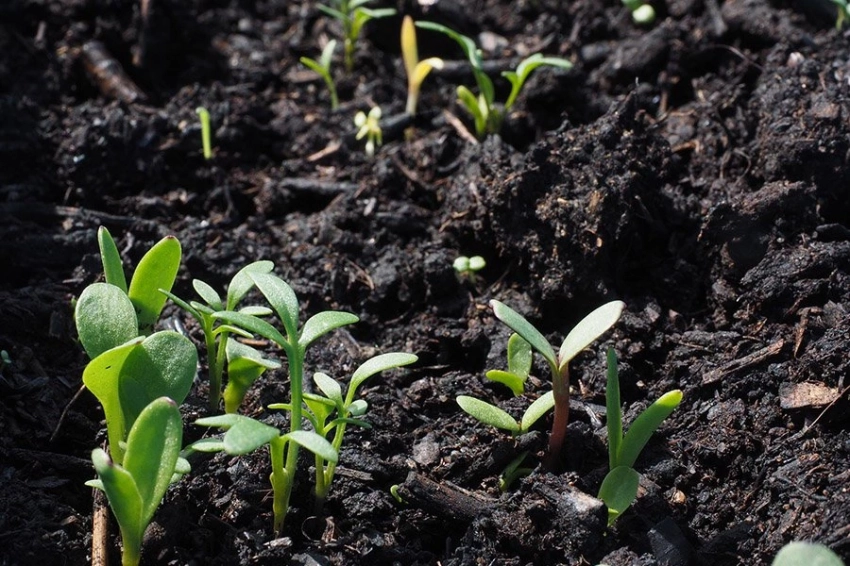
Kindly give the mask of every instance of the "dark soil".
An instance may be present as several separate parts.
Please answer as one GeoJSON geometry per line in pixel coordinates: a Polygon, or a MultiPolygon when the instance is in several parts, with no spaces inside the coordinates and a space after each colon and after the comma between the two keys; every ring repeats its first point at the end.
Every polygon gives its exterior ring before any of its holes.
{"type": "MultiPolygon", "coordinates": [[[[342,377],[375,352],[412,351],[421,357],[417,366],[374,379],[365,390],[372,430],[352,430],[324,515],[313,518],[307,458],[284,534],[272,534],[267,455],[202,457],[164,499],[143,554],[144,564],[462,565],[589,564],[768,564],[781,545],[797,539],[820,540],[850,560],[850,402],[845,377],[850,367],[850,34],[834,30],[833,5],[826,0],[658,0],[656,24],[637,28],[618,0],[559,0],[396,2],[398,10],[486,39],[499,69],[534,51],[571,58],[574,71],[537,71],[500,136],[475,144],[465,134],[468,117],[454,101],[455,86],[473,81],[461,62],[426,80],[413,137],[387,125],[384,146],[369,160],[354,137],[353,114],[379,103],[388,124],[403,112],[406,88],[397,42],[400,17],[367,25],[352,76],[340,77],[341,110],[330,113],[324,85],[298,63],[339,31],[310,1],[156,0],[145,25],[137,3],[126,0],[5,0],[0,7],[0,342],[12,360],[0,377],[0,564],[85,564],[91,555],[92,504],[90,451],[105,441],[102,409],[87,391],[77,396],[86,359],[75,337],[71,300],[101,276],[95,233],[104,224],[132,263],[165,234],[177,235],[185,252],[176,294],[190,297],[193,277],[222,288],[240,266],[270,258],[299,295],[305,315],[329,308],[354,311],[363,321],[322,341],[308,356],[308,369],[342,377]],[[623,299],[629,309],[614,331],[574,362],[573,383],[583,410],[574,410],[563,472],[551,473],[542,466],[547,426],[520,441],[536,471],[500,496],[497,476],[521,449],[505,435],[471,420],[454,403],[458,393],[484,397],[519,415],[529,401],[483,379],[485,369],[503,367],[507,333],[486,304],[495,297],[527,315],[556,343],[584,315],[607,300],[623,299]],[[685,400],[641,456],[642,496],[610,530],[580,493],[595,495],[607,465],[604,419],[604,349],[610,344],[619,352],[626,422],[666,390],[682,388],[685,400]],[[473,504],[472,511],[414,497],[403,507],[388,492],[394,483],[411,493],[413,472],[473,504]],[[93,80],[85,61],[106,54],[137,87],[93,80]],[[213,114],[215,157],[202,159],[195,107],[203,105],[213,114]],[[474,284],[456,277],[451,263],[459,254],[484,256],[489,264],[474,284]]],[[[266,404],[287,399],[285,372],[264,377],[249,394],[245,412],[267,419],[266,404]]],[[[187,441],[203,434],[191,421],[207,413],[205,381],[200,379],[184,409],[187,441]]],[[[420,54],[462,59],[452,42],[420,32],[420,54]]],[[[197,341],[198,327],[171,305],[163,323],[182,324],[197,341]]],[[[537,364],[529,398],[546,391],[545,367],[537,364]]],[[[117,528],[112,525],[113,564],[119,561],[117,528]]]]}

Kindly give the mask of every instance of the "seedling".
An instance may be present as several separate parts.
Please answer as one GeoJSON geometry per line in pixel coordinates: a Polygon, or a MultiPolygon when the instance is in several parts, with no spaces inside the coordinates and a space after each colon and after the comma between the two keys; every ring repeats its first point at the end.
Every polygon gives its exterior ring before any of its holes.
{"type": "Polygon", "coordinates": [[[210,160],[212,157],[212,153],[210,115],[207,109],[203,107],[198,107],[195,112],[198,114],[201,126],[201,133],[204,160],[210,160]]]}
{"type": "Polygon", "coordinates": [[[509,464],[503,471],[499,479],[499,485],[500,491],[504,493],[508,491],[513,483],[520,478],[530,475],[534,471],[530,468],[520,466],[528,455],[528,451],[524,451],[509,464]]]}
{"type": "MultiPolygon", "coordinates": [[[[283,325],[284,334],[264,320],[249,313],[230,311],[221,311],[213,314],[213,318],[268,339],[282,348],[287,358],[290,384],[290,432],[282,437],[275,428],[275,434],[265,431],[266,442],[270,442],[273,474],[271,479],[274,492],[274,531],[280,532],[288,509],[297,465],[299,446],[304,446],[328,461],[336,461],[335,451],[325,439],[313,433],[302,431],[303,405],[303,369],[307,350],[312,343],[332,330],[357,322],[358,317],[350,313],[334,311],[324,311],[313,316],[299,328],[299,303],[296,295],[289,285],[274,274],[248,272],[248,276],[270,304],[283,325]],[[322,442],[311,440],[311,435],[322,442]]],[[[230,423],[231,429],[228,433],[238,447],[242,432],[232,432],[234,425],[248,421],[233,415],[225,415],[218,423],[230,423]]],[[[223,449],[227,449],[226,435],[223,449]]]]}
{"type": "Polygon", "coordinates": [[[661,424],[680,404],[683,395],[681,390],[674,390],[666,393],[648,407],[635,419],[627,433],[623,434],[617,357],[613,349],[607,351],[607,373],[606,402],[609,456],[609,472],[602,482],[598,496],[608,507],[608,524],[612,524],[632,503],[637,497],[639,475],[634,469],[634,465],[641,452],[653,434],[661,424]]]}
{"type": "Polygon", "coordinates": [[[318,61],[307,57],[301,57],[300,62],[318,74],[324,81],[329,91],[331,102],[331,110],[336,110],[339,106],[338,96],[334,80],[331,71],[332,57],[337,43],[336,40],[330,40],[324,48],[318,61]]]}
{"type": "Polygon", "coordinates": [[[650,24],[655,21],[656,14],[654,8],[649,4],[642,1],[644,0],[622,0],[622,4],[630,11],[634,22],[637,24],[642,25],[650,24]]]}
{"type": "MultiPolygon", "coordinates": [[[[315,431],[326,438],[332,435],[332,445],[337,454],[341,449],[347,425],[352,424],[369,429],[370,424],[360,419],[367,411],[368,405],[364,399],[355,399],[357,389],[371,377],[383,371],[415,363],[419,359],[415,355],[404,353],[388,353],[371,358],[357,368],[351,378],[347,391],[343,398],[343,386],[325,373],[315,373],[313,379],[317,387],[325,396],[305,393],[304,398],[307,408],[305,414],[315,431]]],[[[316,473],[315,486],[315,504],[316,514],[321,511],[333,480],[337,461],[328,462],[318,452],[314,452],[316,473]]],[[[291,410],[291,404],[271,404],[268,408],[291,410]]]]}
{"type": "Polygon", "coordinates": [[[530,374],[532,363],[533,352],[530,344],[515,332],[508,339],[507,352],[508,367],[507,371],[501,370],[491,370],[486,373],[486,377],[492,381],[504,384],[512,391],[515,396],[521,395],[524,391],[525,384],[530,374]]]}
{"type": "Polygon", "coordinates": [[[406,505],[407,503],[401,496],[398,489],[399,487],[396,483],[389,488],[390,493],[397,502],[402,505],[406,505]]]}
{"type": "Polygon", "coordinates": [[[844,562],[834,552],[824,545],[818,543],[802,542],[791,542],[783,547],[772,562],[772,566],[844,566],[844,562]]]}
{"type": "Polygon", "coordinates": [[[468,257],[464,256],[460,256],[454,260],[453,267],[460,277],[469,279],[470,282],[474,284],[476,280],[476,273],[486,267],[486,262],[483,257],[479,256],[468,257]]]}
{"type": "Polygon", "coordinates": [[[175,477],[189,472],[188,463],[179,457],[182,441],[182,419],[176,403],[166,396],[155,400],[145,407],[136,420],[128,435],[123,465],[115,462],[101,449],[94,449],[91,458],[99,479],[88,481],[87,485],[104,491],[120,528],[123,546],[122,561],[123,566],[134,566],[139,565],[143,536],[169,485],[175,477]]]}
{"type": "Polygon", "coordinates": [[[368,115],[361,111],[355,115],[354,122],[359,129],[356,135],[357,141],[366,137],[365,151],[368,157],[373,157],[375,152],[376,147],[382,146],[382,132],[380,124],[381,112],[380,108],[376,106],[369,111],[368,115]]]}
{"type": "Polygon", "coordinates": [[[836,4],[837,9],[836,24],[836,29],[841,30],[845,22],[850,16],[850,7],[848,4],[847,0],[832,0],[833,3],[836,4]]]}
{"type": "Polygon", "coordinates": [[[0,350],[0,375],[2,375],[3,370],[7,367],[11,367],[12,363],[11,358],[6,350],[0,350]]]}
{"type": "Polygon", "coordinates": [[[519,436],[530,431],[532,425],[555,406],[554,393],[550,391],[538,398],[528,407],[519,421],[513,418],[510,414],[498,407],[482,400],[469,396],[461,395],[456,398],[458,405],[467,413],[483,423],[511,432],[513,436],[519,436]]]}
{"type": "Polygon", "coordinates": [[[495,316],[531,345],[531,347],[544,357],[551,371],[553,383],[554,418],[549,441],[549,454],[553,462],[557,461],[565,439],[569,415],[570,390],[569,385],[569,361],[607,331],[619,318],[625,306],[621,301],[614,301],[597,308],[578,323],[569,333],[562,343],[557,355],[546,339],[534,326],[518,313],[500,302],[493,299],[490,303],[494,311],[495,316]]]}
{"type": "Polygon", "coordinates": [[[420,61],[418,57],[418,49],[414,22],[410,16],[405,16],[402,23],[401,32],[401,50],[408,81],[408,92],[406,106],[406,112],[412,116],[415,115],[422,83],[432,69],[443,69],[444,63],[442,59],[434,57],[420,61]]]}
{"type": "Polygon", "coordinates": [[[344,46],[344,61],[346,72],[350,73],[353,69],[355,47],[363,27],[368,21],[391,16],[396,14],[396,10],[391,8],[379,9],[371,9],[364,6],[372,0],[332,0],[332,6],[318,5],[319,10],[341,22],[343,28],[344,46]]]}
{"type": "Polygon", "coordinates": [[[566,59],[555,57],[547,57],[539,53],[532,55],[520,62],[515,71],[508,71],[501,73],[511,84],[511,91],[505,103],[501,106],[496,104],[494,86],[492,81],[483,70],[481,51],[472,39],[438,23],[425,21],[414,24],[418,27],[443,33],[458,42],[469,62],[480,93],[476,96],[467,86],[458,86],[457,91],[459,101],[473,117],[476,133],[479,138],[499,132],[505,115],[514,104],[530,74],[540,66],[549,66],[565,69],[572,69],[572,63],[566,59]]]}
{"type": "Polygon", "coordinates": [[[228,368],[228,391],[225,395],[225,410],[229,413],[237,411],[250,385],[268,368],[280,367],[278,363],[263,359],[257,351],[245,345],[231,347],[230,333],[250,338],[251,334],[235,326],[221,323],[220,319],[213,317],[216,312],[236,311],[257,316],[268,316],[272,311],[265,307],[250,306],[238,309],[239,304],[255,285],[249,273],[270,273],[275,265],[270,261],[257,261],[242,268],[230,281],[225,300],[208,284],[198,279],[193,280],[193,288],[204,302],[184,301],[169,291],[161,290],[164,294],[198,321],[204,335],[208,364],[210,408],[214,411],[218,411],[221,398],[222,378],[226,360],[228,368]]]}

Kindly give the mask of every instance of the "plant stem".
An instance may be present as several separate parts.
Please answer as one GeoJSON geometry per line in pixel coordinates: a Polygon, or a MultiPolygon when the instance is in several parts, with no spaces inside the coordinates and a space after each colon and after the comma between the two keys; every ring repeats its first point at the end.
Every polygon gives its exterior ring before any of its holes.
{"type": "MultiPolygon", "coordinates": [[[[283,527],[285,517],[288,511],[289,503],[293,485],[292,479],[297,468],[299,445],[294,442],[287,442],[285,464],[282,470],[282,477],[279,482],[273,479],[274,499],[274,529],[276,533],[280,533],[283,527]]],[[[289,365],[291,396],[290,432],[301,430],[302,408],[303,363],[306,351],[297,343],[297,336],[289,337],[293,345],[290,350],[289,365]]]]}
{"type": "MultiPolygon", "coordinates": [[[[330,462],[326,464],[322,457],[316,456],[316,474],[315,503],[314,507],[316,514],[321,512],[334,477],[337,464],[330,462]]],[[[344,422],[336,426],[336,430],[332,444],[335,450],[339,453],[344,437],[346,426],[344,422]]],[[[347,409],[345,414],[339,416],[348,417],[347,409]]],[[[347,400],[346,404],[351,404],[347,400]]]]}
{"type": "Polygon", "coordinates": [[[567,427],[569,420],[569,404],[570,400],[569,379],[569,366],[565,364],[563,370],[558,371],[557,367],[552,366],[553,376],[554,414],[553,424],[549,440],[549,464],[550,468],[555,468],[559,459],[560,453],[565,442],[567,427]]]}

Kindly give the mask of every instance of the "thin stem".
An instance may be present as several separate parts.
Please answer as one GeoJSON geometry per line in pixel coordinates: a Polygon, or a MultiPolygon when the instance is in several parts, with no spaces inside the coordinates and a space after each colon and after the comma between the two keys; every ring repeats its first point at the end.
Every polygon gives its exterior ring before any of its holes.
{"type": "Polygon", "coordinates": [[[291,476],[284,467],[284,450],[287,443],[279,436],[271,440],[270,445],[270,455],[272,471],[271,481],[273,489],[273,494],[274,532],[278,533],[282,530],[284,520],[289,504],[289,499],[291,492],[291,476]]]}
{"type": "MultiPolygon", "coordinates": [[[[325,501],[334,477],[337,464],[331,462],[325,463],[324,460],[317,456],[316,469],[317,477],[315,492],[315,507],[317,515],[321,510],[325,501]]],[[[344,437],[346,427],[346,423],[342,422],[337,425],[332,446],[339,453],[344,437]]],[[[346,409],[345,414],[339,416],[347,417],[348,413],[346,409]]],[[[346,408],[350,404],[347,400],[346,408]]]]}
{"type": "Polygon", "coordinates": [[[563,369],[559,371],[556,366],[551,366],[553,373],[553,392],[555,404],[554,409],[554,418],[549,440],[549,468],[556,468],[562,448],[565,442],[567,427],[569,420],[569,404],[570,400],[569,379],[569,370],[568,365],[564,365],[563,369]]]}
{"type": "MultiPolygon", "coordinates": [[[[291,401],[290,432],[301,430],[302,410],[302,394],[304,349],[297,344],[297,337],[289,336],[290,344],[293,344],[288,353],[291,391],[290,395],[291,401]]],[[[287,442],[285,464],[283,471],[285,478],[285,482],[278,484],[274,484],[275,498],[274,521],[274,528],[276,533],[280,533],[283,527],[285,517],[288,510],[293,483],[292,479],[297,468],[299,445],[294,442],[287,442]]]]}
{"type": "MultiPolygon", "coordinates": [[[[210,356],[210,406],[213,411],[218,411],[221,398],[222,384],[222,379],[226,356],[226,349],[229,332],[222,332],[219,337],[218,343],[214,359],[210,356]]],[[[213,336],[213,348],[215,348],[215,339],[213,336]]],[[[209,352],[210,345],[208,342],[207,347],[209,352]]]]}

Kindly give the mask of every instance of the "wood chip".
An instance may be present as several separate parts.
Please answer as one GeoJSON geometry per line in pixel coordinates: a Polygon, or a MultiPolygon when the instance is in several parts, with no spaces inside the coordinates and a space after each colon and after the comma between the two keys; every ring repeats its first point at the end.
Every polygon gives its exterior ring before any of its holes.
{"type": "Polygon", "coordinates": [[[703,385],[711,384],[720,380],[729,374],[758,364],[779,353],[784,345],[785,341],[781,339],[753,353],[736,360],[729,362],[718,368],[709,371],[704,374],[702,380],[703,385]]]}
{"type": "Polygon", "coordinates": [[[780,402],[781,409],[793,409],[816,408],[822,407],[835,401],[839,396],[839,392],[838,388],[829,387],[821,383],[804,382],[804,383],[782,383],[779,388],[780,402]]]}

